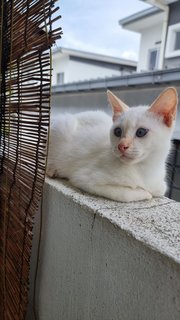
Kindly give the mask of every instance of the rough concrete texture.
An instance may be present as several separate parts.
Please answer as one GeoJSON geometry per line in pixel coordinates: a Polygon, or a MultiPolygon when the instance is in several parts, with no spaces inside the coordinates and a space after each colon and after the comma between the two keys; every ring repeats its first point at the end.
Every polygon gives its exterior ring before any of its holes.
{"type": "Polygon", "coordinates": [[[89,195],[73,188],[65,181],[47,179],[44,193],[43,208],[43,228],[37,288],[37,303],[40,320],[150,320],[180,320],[180,230],[179,226],[180,216],[180,204],[165,198],[126,204],[108,200],[89,195]]]}

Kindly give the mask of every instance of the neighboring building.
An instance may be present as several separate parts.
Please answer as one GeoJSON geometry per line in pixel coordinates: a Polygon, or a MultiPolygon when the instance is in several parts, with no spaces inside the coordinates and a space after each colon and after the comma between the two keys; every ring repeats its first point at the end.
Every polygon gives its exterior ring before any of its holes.
{"type": "Polygon", "coordinates": [[[53,55],[53,68],[52,85],[56,85],[69,83],[101,78],[116,76],[124,75],[129,74],[136,71],[137,63],[134,61],[103,55],[79,51],[70,49],[61,48],[54,50],[53,55]]]}
{"type": "Polygon", "coordinates": [[[120,25],[125,29],[137,32],[141,34],[141,40],[139,52],[139,58],[137,70],[139,72],[156,70],[160,69],[179,68],[180,66],[180,1],[174,0],[145,0],[143,1],[156,6],[138,13],[132,15],[126,18],[119,21],[120,25]]]}

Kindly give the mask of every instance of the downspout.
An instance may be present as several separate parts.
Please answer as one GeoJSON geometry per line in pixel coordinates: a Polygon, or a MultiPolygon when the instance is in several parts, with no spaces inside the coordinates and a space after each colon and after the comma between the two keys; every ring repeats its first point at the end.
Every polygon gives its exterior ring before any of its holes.
{"type": "Polygon", "coordinates": [[[164,15],[162,31],[162,39],[160,52],[159,61],[158,69],[163,69],[164,67],[164,61],[166,45],[167,33],[168,28],[169,12],[169,6],[161,3],[161,1],[155,0],[150,0],[148,2],[164,11],[164,15]]]}

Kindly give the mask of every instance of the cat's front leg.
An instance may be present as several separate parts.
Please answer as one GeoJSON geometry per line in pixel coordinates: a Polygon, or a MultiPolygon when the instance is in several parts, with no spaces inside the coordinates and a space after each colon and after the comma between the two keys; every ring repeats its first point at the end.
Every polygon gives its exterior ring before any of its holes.
{"type": "Polygon", "coordinates": [[[73,184],[82,189],[92,194],[93,194],[107,198],[115,201],[124,202],[130,202],[135,201],[148,200],[152,198],[152,195],[147,191],[143,189],[139,188],[131,189],[133,188],[118,186],[120,185],[110,185],[108,184],[104,185],[94,184],[90,182],[90,183],[83,184],[82,181],[83,180],[79,181],[75,180],[73,184]]]}
{"type": "Polygon", "coordinates": [[[150,200],[152,197],[151,193],[146,190],[140,188],[136,188],[134,189],[126,187],[122,187],[121,194],[121,199],[120,201],[126,202],[141,201],[146,200],[150,200]]]}

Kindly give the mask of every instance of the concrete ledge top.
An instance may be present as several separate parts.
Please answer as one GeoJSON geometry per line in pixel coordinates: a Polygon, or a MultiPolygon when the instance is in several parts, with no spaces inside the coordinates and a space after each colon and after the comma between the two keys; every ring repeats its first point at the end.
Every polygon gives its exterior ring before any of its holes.
{"type": "Polygon", "coordinates": [[[46,178],[46,184],[51,188],[53,188],[60,192],[65,196],[72,199],[76,203],[85,208],[92,211],[94,219],[93,218],[92,229],[94,225],[96,214],[99,216],[108,220],[113,224],[128,234],[152,249],[174,260],[175,262],[180,263],[180,204],[165,197],[157,198],[147,201],[143,201],[131,203],[122,203],[113,201],[103,198],[93,196],[72,187],[67,181],[58,179],[52,179],[46,178]]]}

